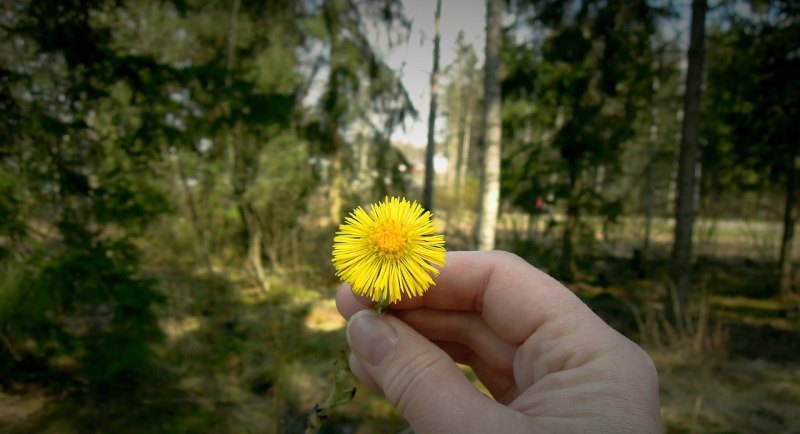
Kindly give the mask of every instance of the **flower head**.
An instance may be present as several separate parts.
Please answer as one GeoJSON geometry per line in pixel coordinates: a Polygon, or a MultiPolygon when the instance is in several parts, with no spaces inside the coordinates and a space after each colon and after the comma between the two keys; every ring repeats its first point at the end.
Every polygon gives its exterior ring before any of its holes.
{"type": "Polygon", "coordinates": [[[339,277],[351,284],[355,293],[369,297],[374,301],[397,302],[404,294],[409,297],[420,296],[433,284],[433,276],[439,275],[439,269],[434,266],[443,267],[445,260],[444,236],[436,233],[431,220],[431,214],[415,202],[410,202],[403,198],[392,197],[371,205],[368,213],[360,207],[356,208],[339,228],[334,239],[333,254],[333,263],[339,277]]]}

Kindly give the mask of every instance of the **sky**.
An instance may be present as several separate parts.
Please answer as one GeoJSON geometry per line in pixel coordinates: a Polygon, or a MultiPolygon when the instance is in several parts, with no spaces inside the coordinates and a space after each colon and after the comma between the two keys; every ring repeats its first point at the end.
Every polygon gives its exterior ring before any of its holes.
{"type": "MultiPolygon", "coordinates": [[[[391,49],[384,47],[384,57],[388,65],[397,70],[403,67],[402,79],[419,114],[416,121],[408,122],[404,131],[397,131],[392,137],[393,141],[410,143],[418,147],[424,147],[427,141],[427,124],[430,99],[430,78],[433,62],[434,14],[436,4],[435,0],[404,0],[404,9],[407,17],[412,20],[411,35],[407,44],[402,44],[391,49]]],[[[464,31],[466,43],[472,44],[481,65],[483,60],[485,24],[485,0],[442,0],[441,33],[440,71],[455,60],[455,42],[459,32],[464,31]]]]}
{"type": "MultiPolygon", "coordinates": [[[[412,22],[411,35],[407,43],[390,48],[380,43],[375,45],[381,51],[388,65],[396,71],[403,71],[401,78],[419,114],[415,121],[408,121],[404,130],[399,129],[391,136],[394,142],[409,143],[416,147],[424,147],[427,142],[427,127],[430,98],[430,75],[433,63],[433,49],[435,0],[403,0],[405,14],[412,22]]],[[[485,46],[485,0],[442,0],[440,70],[444,70],[455,59],[455,42],[459,32],[464,31],[466,42],[472,45],[479,62],[478,67],[482,66],[485,46]]],[[[662,22],[661,31],[669,38],[677,37],[682,50],[688,45],[689,23],[691,2],[686,0],[673,3],[679,15],[677,20],[662,22]]],[[[441,116],[437,118],[437,133],[442,131],[444,120],[441,116]]]]}

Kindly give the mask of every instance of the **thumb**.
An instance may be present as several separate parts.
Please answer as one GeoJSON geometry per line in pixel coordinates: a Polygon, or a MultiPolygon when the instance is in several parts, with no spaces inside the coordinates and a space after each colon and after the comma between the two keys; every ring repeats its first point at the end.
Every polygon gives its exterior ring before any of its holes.
{"type": "MultiPolygon", "coordinates": [[[[390,315],[379,316],[373,311],[368,309],[357,312],[350,318],[347,328],[347,339],[352,352],[351,363],[354,374],[366,383],[376,385],[382,390],[386,397],[402,414],[418,434],[429,432],[443,433],[452,432],[492,432],[498,427],[497,419],[485,430],[479,427],[495,417],[486,417],[491,410],[501,413],[516,413],[485,396],[475,388],[446,353],[405,323],[390,315]]],[[[510,422],[517,417],[511,417],[506,420],[510,422]]]]}

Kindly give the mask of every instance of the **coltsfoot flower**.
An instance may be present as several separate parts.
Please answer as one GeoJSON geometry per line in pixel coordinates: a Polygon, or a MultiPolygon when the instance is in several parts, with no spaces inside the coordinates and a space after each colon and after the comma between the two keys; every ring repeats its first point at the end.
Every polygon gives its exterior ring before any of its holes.
{"type": "Polygon", "coordinates": [[[352,285],[354,293],[366,296],[377,302],[389,304],[399,301],[403,296],[410,297],[420,296],[434,283],[433,277],[437,276],[445,261],[445,241],[443,235],[437,233],[433,226],[430,213],[415,202],[410,202],[404,198],[388,197],[383,201],[370,205],[368,213],[360,207],[351,212],[334,237],[333,264],[339,277],[352,285]]]}

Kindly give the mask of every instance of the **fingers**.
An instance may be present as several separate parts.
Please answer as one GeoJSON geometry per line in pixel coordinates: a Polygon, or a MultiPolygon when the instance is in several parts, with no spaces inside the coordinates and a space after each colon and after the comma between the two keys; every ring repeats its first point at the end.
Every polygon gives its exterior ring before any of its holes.
{"type": "MultiPolygon", "coordinates": [[[[436,279],[436,284],[421,297],[403,300],[390,306],[392,310],[405,310],[426,307],[442,310],[455,310],[480,312],[487,325],[500,337],[510,343],[519,345],[544,323],[555,318],[566,317],[575,318],[579,322],[594,315],[574,294],[558,282],[515,255],[503,252],[448,252],[445,265],[436,279]]],[[[344,289],[340,289],[337,300],[340,312],[347,318],[355,312],[364,308],[366,302],[344,289]]]]}
{"type": "Polygon", "coordinates": [[[361,361],[355,354],[356,353],[351,353],[348,359],[350,370],[353,375],[366,385],[372,390],[380,393],[381,391],[380,387],[374,380],[369,373],[367,369],[361,361]]]}
{"type": "MultiPolygon", "coordinates": [[[[471,366],[479,378],[496,399],[507,403],[510,399],[501,400],[511,389],[516,390],[512,375],[512,367],[514,347],[496,336],[486,325],[476,312],[445,312],[424,308],[416,310],[394,311],[396,315],[442,349],[455,361],[471,366]]],[[[349,285],[345,284],[339,288],[336,298],[338,309],[344,317],[349,318],[358,311],[367,309],[371,303],[369,299],[355,295],[351,291],[349,285]]],[[[366,374],[362,364],[355,355],[350,355],[351,371],[373,389],[379,390],[377,384],[366,374]]]]}
{"type": "Polygon", "coordinates": [[[554,279],[529,264],[517,256],[506,252],[495,251],[491,252],[449,252],[444,267],[436,280],[436,285],[428,290],[422,298],[409,299],[392,307],[404,309],[422,306],[445,310],[464,310],[480,312],[487,324],[497,335],[513,344],[520,344],[532,334],[540,325],[553,318],[565,315],[593,315],[574,294],[554,279]]]}
{"type": "Polygon", "coordinates": [[[477,312],[451,312],[425,308],[394,312],[395,316],[408,324],[429,340],[457,342],[466,345],[481,359],[500,373],[510,376],[514,373],[512,367],[516,346],[509,343],[498,336],[486,324],[477,312]]]}
{"type": "Polygon", "coordinates": [[[354,372],[360,379],[376,384],[418,433],[449,432],[490,432],[499,428],[501,432],[512,432],[519,429],[525,419],[522,415],[493,401],[476,390],[446,353],[406,324],[390,315],[379,317],[372,310],[363,310],[351,316],[347,330],[348,342],[356,359],[354,372]]]}
{"type": "Polygon", "coordinates": [[[370,308],[375,304],[368,298],[360,296],[353,293],[350,284],[344,283],[338,288],[335,299],[338,311],[345,319],[349,319],[352,315],[361,310],[370,308]]]}
{"type": "Polygon", "coordinates": [[[434,341],[434,343],[447,353],[454,360],[459,363],[470,366],[480,381],[489,391],[497,402],[508,404],[518,397],[520,392],[517,388],[513,376],[502,373],[481,358],[467,346],[461,343],[444,341],[434,341]]]}
{"type": "Polygon", "coordinates": [[[659,427],[657,374],[650,363],[637,361],[635,346],[608,326],[564,286],[516,256],[501,252],[451,252],[434,286],[422,296],[391,305],[391,310],[396,316],[379,317],[369,308],[370,302],[354,295],[347,285],[340,288],[336,298],[338,309],[344,317],[349,318],[347,336],[353,355],[351,360],[354,374],[371,386],[379,388],[410,422],[415,432],[522,432],[532,421],[522,413],[553,419],[573,414],[596,414],[603,401],[611,400],[622,409],[630,407],[632,395],[637,405],[647,407],[651,427],[659,427]],[[499,403],[489,400],[476,390],[454,364],[454,360],[468,364],[499,403]],[[645,372],[638,372],[636,365],[646,366],[645,372]]]}
{"type": "Polygon", "coordinates": [[[517,347],[498,337],[486,324],[477,312],[461,312],[443,311],[426,308],[404,311],[395,311],[394,314],[427,338],[435,342],[456,361],[471,366],[474,372],[496,400],[502,403],[509,403],[520,394],[513,376],[513,362],[517,347]]]}
{"type": "MultiPolygon", "coordinates": [[[[485,323],[478,313],[468,312],[441,311],[422,307],[421,309],[392,311],[395,315],[445,351],[455,361],[471,366],[481,380],[494,397],[502,402],[507,402],[517,396],[508,390],[517,391],[514,381],[512,365],[515,351],[515,346],[498,337],[485,323]]],[[[336,295],[337,305],[341,314],[348,319],[357,312],[368,308],[369,300],[353,294],[348,285],[344,284],[336,295]]],[[[360,367],[354,363],[351,367],[358,377],[364,379],[356,371],[360,367]]]]}
{"type": "MultiPolygon", "coordinates": [[[[485,364],[482,380],[492,383],[489,376],[494,375],[493,392],[502,388],[502,378],[509,373],[509,358],[517,391],[524,389],[549,373],[587,363],[612,347],[603,343],[613,331],[564,286],[515,255],[502,252],[451,252],[434,286],[421,297],[405,300],[392,306],[394,312],[431,340],[459,342],[468,346],[485,364]]],[[[348,317],[368,306],[366,301],[352,294],[349,288],[343,287],[337,295],[337,305],[343,316],[348,317]]]]}

